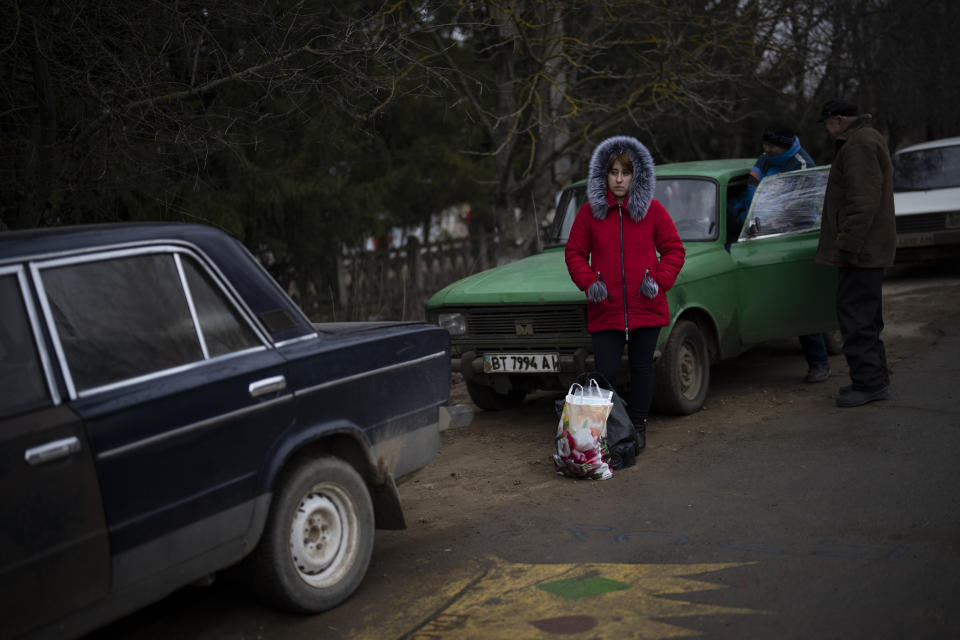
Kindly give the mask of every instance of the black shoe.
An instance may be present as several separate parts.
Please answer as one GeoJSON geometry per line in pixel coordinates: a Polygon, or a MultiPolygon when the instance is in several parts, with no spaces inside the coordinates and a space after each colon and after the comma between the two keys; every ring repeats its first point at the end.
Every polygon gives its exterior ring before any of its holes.
{"type": "Polygon", "coordinates": [[[809,367],[807,374],[805,378],[805,382],[810,383],[818,383],[826,381],[830,376],[831,371],[830,370],[829,362],[823,362],[821,363],[816,363],[809,367]]]}
{"type": "MultiPolygon", "coordinates": [[[[854,388],[853,384],[848,384],[843,386],[838,389],[838,393],[841,395],[848,394],[855,389],[854,388]]],[[[889,387],[889,382],[882,386],[889,387]]]]}
{"type": "Polygon", "coordinates": [[[647,422],[647,419],[642,419],[639,421],[634,423],[635,435],[635,452],[638,454],[645,449],[645,438],[647,422]]]}
{"type": "Polygon", "coordinates": [[[871,390],[859,390],[851,388],[845,392],[841,391],[837,398],[836,402],[837,406],[846,408],[860,406],[878,400],[884,400],[889,398],[889,385],[871,390]]]}
{"type": "Polygon", "coordinates": [[[636,464],[636,454],[632,448],[623,448],[623,449],[611,451],[609,465],[611,469],[618,470],[631,467],[636,464]]]}

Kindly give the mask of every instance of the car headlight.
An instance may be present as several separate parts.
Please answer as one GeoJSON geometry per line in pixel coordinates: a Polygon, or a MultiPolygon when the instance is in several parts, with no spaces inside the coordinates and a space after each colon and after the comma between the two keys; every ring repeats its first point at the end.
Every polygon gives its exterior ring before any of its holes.
{"type": "Polygon", "coordinates": [[[442,313],[438,315],[438,324],[449,332],[451,336],[460,336],[465,334],[467,330],[466,324],[466,320],[461,313],[442,313]]]}

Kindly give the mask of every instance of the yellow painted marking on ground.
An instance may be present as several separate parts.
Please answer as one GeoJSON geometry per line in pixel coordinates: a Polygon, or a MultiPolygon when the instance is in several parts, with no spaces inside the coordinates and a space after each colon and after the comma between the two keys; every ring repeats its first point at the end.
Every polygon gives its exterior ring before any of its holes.
{"type": "Polygon", "coordinates": [[[438,577],[435,591],[406,604],[388,624],[354,633],[353,640],[381,640],[388,637],[401,640],[457,640],[479,638],[541,639],[562,636],[542,629],[558,625],[557,618],[568,618],[571,624],[594,626],[579,633],[562,635],[566,638],[588,638],[592,640],[635,638],[654,640],[698,635],[696,630],[653,619],[718,615],[762,615],[767,611],[688,602],[676,598],[680,595],[727,588],[721,585],[690,576],[747,565],[752,563],[672,564],[624,564],[602,563],[566,564],[519,564],[491,558],[481,562],[471,576],[438,577]],[[584,580],[593,577],[625,583],[629,588],[610,591],[589,597],[569,599],[538,587],[564,580],[584,580]]]}

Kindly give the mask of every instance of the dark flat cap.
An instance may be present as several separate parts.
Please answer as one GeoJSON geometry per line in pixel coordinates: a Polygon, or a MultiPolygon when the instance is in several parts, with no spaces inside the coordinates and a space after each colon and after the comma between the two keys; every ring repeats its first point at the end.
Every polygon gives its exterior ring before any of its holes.
{"type": "Polygon", "coordinates": [[[841,99],[832,99],[825,102],[822,106],[820,118],[816,122],[823,122],[828,118],[836,115],[850,117],[858,115],[858,109],[856,105],[841,99]]]}

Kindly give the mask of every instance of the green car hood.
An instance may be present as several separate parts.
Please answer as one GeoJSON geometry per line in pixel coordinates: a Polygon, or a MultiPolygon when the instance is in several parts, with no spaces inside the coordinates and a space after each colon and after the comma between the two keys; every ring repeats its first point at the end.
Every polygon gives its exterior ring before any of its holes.
{"type": "MultiPolygon", "coordinates": [[[[572,282],[565,264],[564,249],[560,247],[546,250],[542,253],[461,279],[443,288],[429,299],[426,306],[430,309],[447,306],[514,304],[553,304],[586,303],[585,295],[572,282]]],[[[687,252],[685,265],[676,283],[680,284],[691,278],[704,277],[694,269],[689,270],[690,276],[686,275],[692,259],[702,253],[718,249],[714,243],[690,243],[685,245],[687,252]]]]}
{"type": "Polygon", "coordinates": [[[427,301],[427,309],[442,306],[510,304],[532,304],[584,302],[584,294],[573,284],[566,267],[563,248],[556,248],[492,269],[466,277],[449,285],[438,292],[427,301]]]}

